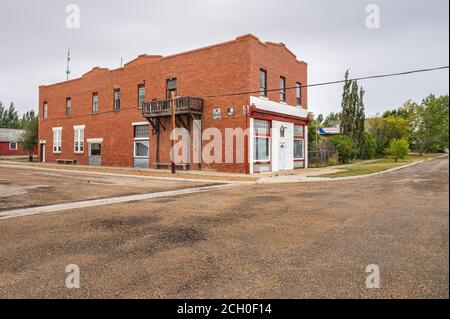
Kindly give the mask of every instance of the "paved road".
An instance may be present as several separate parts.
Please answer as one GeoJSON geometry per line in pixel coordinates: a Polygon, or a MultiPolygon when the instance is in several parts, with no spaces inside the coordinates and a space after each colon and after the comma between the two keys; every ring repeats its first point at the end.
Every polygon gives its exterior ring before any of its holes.
{"type": "Polygon", "coordinates": [[[214,297],[301,298],[381,298],[449,298],[449,248],[449,165],[448,158],[440,158],[392,173],[358,180],[321,183],[241,186],[237,188],[180,197],[76,210],[64,213],[25,217],[0,222],[0,297],[55,297],[72,298],[87,297],[210,298],[214,297]],[[81,289],[65,289],[65,266],[76,263],[81,268],[81,289]],[[365,267],[375,263],[380,268],[381,289],[367,289],[365,285],[365,267]]]}

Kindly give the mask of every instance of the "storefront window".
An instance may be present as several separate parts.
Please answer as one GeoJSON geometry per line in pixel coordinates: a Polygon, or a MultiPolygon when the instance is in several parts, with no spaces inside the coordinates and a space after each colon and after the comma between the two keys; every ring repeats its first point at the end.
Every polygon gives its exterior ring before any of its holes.
{"type": "Polygon", "coordinates": [[[254,119],[254,161],[261,161],[266,162],[270,161],[270,121],[258,120],[254,119]]]}
{"type": "Polygon", "coordinates": [[[304,126],[299,125],[295,125],[294,128],[294,159],[298,160],[303,159],[304,159],[304,151],[305,147],[304,140],[304,126]]]}

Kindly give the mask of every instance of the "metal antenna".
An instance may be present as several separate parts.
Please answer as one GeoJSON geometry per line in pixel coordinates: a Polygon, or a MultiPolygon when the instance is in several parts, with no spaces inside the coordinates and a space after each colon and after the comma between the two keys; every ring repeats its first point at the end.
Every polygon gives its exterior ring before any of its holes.
{"type": "Polygon", "coordinates": [[[71,61],[70,54],[70,48],[68,49],[67,64],[66,74],[67,76],[67,80],[69,80],[69,76],[71,72],[70,69],[70,59],[71,61]]]}

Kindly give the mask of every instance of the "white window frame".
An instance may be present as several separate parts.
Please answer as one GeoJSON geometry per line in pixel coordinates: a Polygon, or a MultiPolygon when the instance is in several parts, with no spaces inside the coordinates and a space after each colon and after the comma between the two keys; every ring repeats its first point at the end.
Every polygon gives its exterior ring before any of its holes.
{"type": "Polygon", "coordinates": [[[74,126],[74,153],[77,154],[84,154],[85,147],[84,136],[85,125],[81,125],[77,126],[74,126]]]}
{"type": "Polygon", "coordinates": [[[137,156],[136,153],[136,146],[137,142],[141,142],[145,141],[149,143],[149,139],[141,138],[135,138],[134,141],[134,158],[141,159],[148,159],[150,154],[150,145],[148,145],[148,152],[147,156],[137,156]]]}
{"type": "Polygon", "coordinates": [[[294,132],[293,153],[294,161],[298,161],[305,160],[305,154],[306,150],[305,145],[305,126],[301,125],[294,125],[294,132]],[[295,141],[298,140],[302,141],[303,145],[302,144],[303,152],[303,157],[299,158],[296,158],[295,155],[295,141]],[[302,127],[302,132],[303,136],[302,137],[298,136],[295,136],[295,127],[297,126],[302,127]]]}
{"type": "Polygon", "coordinates": [[[294,138],[294,160],[297,161],[304,160],[305,158],[305,142],[304,138],[294,138]],[[303,156],[304,157],[299,158],[295,157],[295,142],[296,140],[301,141],[302,141],[303,145],[302,146],[303,152],[302,150],[303,156]]]}
{"type": "Polygon", "coordinates": [[[92,96],[92,113],[98,113],[99,111],[99,94],[97,93],[93,93],[92,96]],[[94,98],[96,98],[96,101],[94,101],[94,98]]]}
{"type": "Polygon", "coordinates": [[[285,76],[280,76],[279,82],[280,86],[280,98],[279,96],[280,103],[286,103],[287,99],[287,80],[285,76]]]}
{"type": "Polygon", "coordinates": [[[142,107],[146,100],[146,87],[145,83],[143,84],[139,84],[138,87],[138,106],[139,108],[142,107]],[[141,89],[143,89],[143,95],[141,95],[141,89]],[[143,100],[141,102],[141,98],[142,96],[143,100]]]}
{"type": "Polygon", "coordinates": [[[72,115],[72,101],[71,97],[67,97],[69,98],[66,98],[66,117],[71,117],[72,115]]]}
{"type": "Polygon", "coordinates": [[[302,84],[300,82],[296,82],[296,90],[295,88],[296,96],[296,106],[302,106],[303,103],[302,98],[303,100],[302,93],[302,84]]]}
{"type": "Polygon", "coordinates": [[[272,162],[271,137],[272,139],[271,125],[270,120],[264,120],[254,119],[253,124],[254,128],[253,145],[254,150],[253,159],[253,163],[256,164],[268,164],[272,162]],[[269,156],[267,160],[260,160],[256,159],[256,140],[260,138],[268,140],[268,144],[269,156]],[[268,123],[269,125],[269,135],[267,136],[262,135],[258,135],[257,129],[255,126],[255,121],[263,121],[268,123]]]}
{"type": "Polygon", "coordinates": [[[18,142],[9,142],[9,150],[12,151],[17,151],[18,149],[18,142]],[[12,148],[13,143],[15,146],[15,148],[12,148]]]}
{"type": "Polygon", "coordinates": [[[60,154],[62,151],[62,132],[63,128],[61,127],[57,128],[53,128],[53,145],[52,149],[53,153],[58,154],[60,154]]]}

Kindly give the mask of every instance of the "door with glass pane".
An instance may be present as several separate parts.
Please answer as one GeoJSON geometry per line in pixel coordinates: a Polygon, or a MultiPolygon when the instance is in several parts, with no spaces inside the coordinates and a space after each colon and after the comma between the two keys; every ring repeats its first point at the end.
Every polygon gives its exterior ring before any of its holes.
{"type": "Polygon", "coordinates": [[[149,125],[135,125],[134,128],[134,167],[141,168],[149,168],[149,125]]]}
{"type": "Polygon", "coordinates": [[[93,143],[89,143],[89,165],[92,166],[101,166],[102,164],[102,143],[94,142],[93,143]]]}

